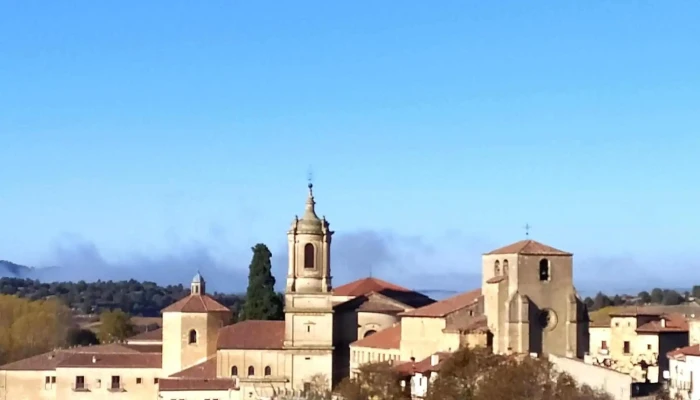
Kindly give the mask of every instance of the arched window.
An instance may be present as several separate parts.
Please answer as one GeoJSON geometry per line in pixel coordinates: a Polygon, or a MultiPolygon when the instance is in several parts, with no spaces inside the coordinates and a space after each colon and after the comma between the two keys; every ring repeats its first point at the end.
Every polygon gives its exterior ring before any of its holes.
{"type": "Polygon", "coordinates": [[[494,276],[499,276],[500,274],[500,264],[498,260],[494,262],[494,276]]]}
{"type": "Polygon", "coordinates": [[[307,243],[304,247],[304,268],[309,269],[314,269],[315,267],[315,252],[314,245],[310,243],[307,243]]]}
{"type": "Polygon", "coordinates": [[[364,335],[364,337],[367,337],[372,335],[376,333],[376,330],[371,330],[367,331],[364,335]]]}
{"type": "Polygon", "coordinates": [[[253,366],[249,366],[248,369],[248,376],[254,376],[255,374],[255,370],[253,366]]]}
{"type": "Polygon", "coordinates": [[[193,344],[197,343],[197,333],[194,329],[189,331],[189,335],[188,342],[189,344],[193,344]]]}
{"type": "Polygon", "coordinates": [[[542,259],[539,264],[539,277],[540,281],[549,281],[550,279],[550,265],[549,260],[545,259],[542,259]]]}
{"type": "Polygon", "coordinates": [[[237,366],[232,366],[231,369],[231,376],[238,376],[238,370],[237,366]]]}
{"type": "Polygon", "coordinates": [[[503,260],[503,275],[508,275],[509,269],[509,265],[508,260],[503,260]]]}
{"type": "Polygon", "coordinates": [[[271,376],[271,368],[270,366],[266,366],[264,370],[264,375],[267,376],[271,376]]]}

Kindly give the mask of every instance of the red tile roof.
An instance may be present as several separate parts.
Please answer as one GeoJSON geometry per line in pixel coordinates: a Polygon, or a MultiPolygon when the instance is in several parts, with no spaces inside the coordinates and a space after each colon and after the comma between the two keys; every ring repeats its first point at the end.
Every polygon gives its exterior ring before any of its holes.
{"type": "Polygon", "coordinates": [[[231,378],[196,379],[177,379],[168,378],[159,380],[159,392],[176,391],[217,391],[238,390],[233,379],[231,378]]]}
{"type": "Polygon", "coordinates": [[[688,332],[689,328],[687,320],[683,315],[675,313],[671,314],[665,314],[660,316],[660,320],[656,320],[648,322],[636,328],[637,333],[668,333],[675,332],[679,333],[684,332],[688,332]],[[665,321],[665,325],[662,325],[661,319],[665,321]]]}
{"type": "Polygon", "coordinates": [[[357,347],[363,347],[383,349],[400,349],[401,331],[401,327],[400,323],[389,328],[385,329],[359,340],[352,343],[351,345],[357,347]]]}
{"type": "Polygon", "coordinates": [[[700,344],[696,344],[694,345],[688,346],[676,349],[667,353],[668,358],[674,357],[683,356],[695,356],[700,357],[700,344]]]}
{"type": "Polygon", "coordinates": [[[437,352],[439,353],[434,353],[438,358],[436,365],[432,365],[432,355],[418,362],[406,362],[396,365],[395,369],[403,376],[411,376],[417,373],[424,374],[428,372],[435,372],[439,371],[444,361],[450,357],[453,353],[445,352],[437,352]]]}
{"type": "Polygon", "coordinates": [[[20,371],[43,370],[55,370],[65,360],[75,354],[94,354],[98,355],[103,354],[137,354],[143,352],[132,347],[142,348],[141,347],[124,345],[113,343],[109,344],[92,346],[85,346],[48,352],[20,360],[1,366],[0,370],[15,370],[20,371]]]}
{"type": "Polygon", "coordinates": [[[162,337],[163,329],[159,328],[157,329],[143,332],[128,338],[127,337],[127,341],[147,341],[162,342],[162,337]]]}
{"type": "Polygon", "coordinates": [[[195,313],[218,312],[231,312],[228,308],[219,303],[208,295],[199,295],[191,294],[162,310],[162,312],[172,312],[195,313]]]}
{"type": "Polygon", "coordinates": [[[372,277],[367,277],[369,278],[360,279],[338,287],[333,290],[333,295],[340,296],[360,296],[368,294],[371,292],[380,292],[387,289],[395,291],[410,292],[412,290],[372,277]]]}
{"type": "Polygon", "coordinates": [[[539,255],[554,255],[571,256],[572,254],[552,247],[533,240],[523,240],[486,253],[486,255],[503,254],[539,255]]]}
{"type": "Polygon", "coordinates": [[[82,368],[86,367],[93,368],[145,368],[160,369],[162,365],[161,353],[155,353],[103,354],[78,353],[65,358],[56,368],[82,368]]]}
{"type": "Polygon", "coordinates": [[[476,289],[471,291],[459,294],[441,301],[413,310],[399,314],[401,317],[444,317],[453,312],[474,304],[477,303],[481,295],[481,289],[476,289]]]}
{"type": "Polygon", "coordinates": [[[216,378],[217,357],[214,356],[201,363],[174,374],[169,377],[176,378],[203,379],[210,378],[216,378]]]}
{"type": "Polygon", "coordinates": [[[248,320],[224,327],[219,332],[217,347],[219,349],[282,349],[285,335],[285,321],[264,321],[248,320]]]}

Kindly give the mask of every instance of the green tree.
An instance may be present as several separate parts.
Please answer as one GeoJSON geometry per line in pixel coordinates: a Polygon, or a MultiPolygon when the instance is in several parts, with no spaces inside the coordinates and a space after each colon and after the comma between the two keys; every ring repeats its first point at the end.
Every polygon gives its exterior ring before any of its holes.
{"type": "Polygon", "coordinates": [[[648,291],[643,291],[638,293],[638,297],[640,302],[644,304],[650,303],[651,301],[651,296],[648,291]]]}
{"type": "Polygon", "coordinates": [[[67,338],[67,344],[70,346],[83,346],[94,345],[100,343],[95,333],[88,329],[72,328],[68,331],[67,338]]]}
{"type": "Polygon", "coordinates": [[[98,336],[101,343],[108,343],[116,341],[121,341],[133,335],[134,333],[134,328],[130,320],[130,316],[123,311],[118,309],[108,311],[101,312],[100,319],[99,332],[98,336]]]}
{"type": "Polygon", "coordinates": [[[662,289],[658,288],[654,288],[651,293],[650,295],[651,299],[651,303],[658,304],[662,303],[664,292],[662,289]]]}
{"type": "Polygon", "coordinates": [[[620,295],[615,295],[612,300],[612,305],[615,306],[623,305],[625,302],[620,295]]]}
{"type": "Polygon", "coordinates": [[[274,289],[275,279],[271,271],[271,252],[265,244],[260,243],[255,245],[252,249],[253,255],[250,265],[249,274],[249,281],[245,299],[242,311],[241,320],[279,320],[283,318],[283,313],[282,304],[278,295],[274,289]]]}
{"type": "Polygon", "coordinates": [[[395,368],[387,362],[373,363],[365,364],[359,368],[359,372],[353,379],[347,378],[341,382],[336,390],[340,397],[346,400],[371,400],[375,399],[390,400],[395,400],[410,399],[410,394],[400,386],[401,377],[395,368]]]}
{"type": "Polygon", "coordinates": [[[595,310],[610,306],[612,303],[611,299],[607,296],[601,292],[598,292],[595,297],[594,299],[594,303],[592,309],[593,310],[595,310]]]}
{"type": "Polygon", "coordinates": [[[682,303],[684,299],[683,298],[679,293],[674,290],[666,290],[663,294],[661,303],[664,305],[677,305],[682,303]]]}

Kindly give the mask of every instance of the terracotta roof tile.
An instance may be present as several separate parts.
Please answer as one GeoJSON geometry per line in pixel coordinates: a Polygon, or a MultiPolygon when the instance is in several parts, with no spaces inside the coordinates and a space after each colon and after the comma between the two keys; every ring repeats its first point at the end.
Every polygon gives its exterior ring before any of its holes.
{"type": "Polygon", "coordinates": [[[217,357],[214,356],[201,363],[181,371],[170,376],[170,377],[175,378],[203,379],[211,379],[216,378],[217,357]]]}
{"type": "Polygon", "coordinates": [[[120,354],[110,353],[102,354],[76,353],[67,357],[57,365],[57,368],[80,368],[84,367],[95,368],[147,368],[160,369],[162,365],[161,353],[138,353],[120,354]]]}
{"type": "Polygon", "coordinates": [[[208,295],[189,295],[162,310],[162,312],[177,312],[194,313],[217,312],[231,312],[228,308],[219,303],[208,295]]]}
{"type": "Polygon", "coordinates": [[[121,346],[140,353],[162,353],[162,345],[158,344],[125,344],[121,346]]]}
{"type": "Polygon", "coordinates": [[[53,370],[65,359],[75,354],[87,353],[92,354],[114,354],[137,353],[141,352],[124,345],[116,343],[110,344],[78,347],[67,349],[62,349],[41,354],[20,360],[1,366],[0,370],[53,370]]]}
{"type": "Polygon", "coordinates": [[[366,337],[352,343],[350,344],[355,347],[363,347],[385,349],[400,349],[401,331],[401,327],[400,323],[389,328],[385,329],[366,337]]]}
{"type": "Polygon", "coordinates": [[[682,332],[688,332],[689,329],[687,320],[683,315],[674,313],[672,314],[665,314],[660,316],[660,320],[656,320],[648,322],[636,328],[637,333],[659,333],[682,332]],[[666,324],[662,324],[661,318],[666,324]]]}
{"type": "Polygon", "coordinates": [[[360,296],[368,294],[371,292],[380,292],[385,289],[388,289],[396,291],[410,292],[411,290],[373,277],[369,277],[354,281],[338,287],[333,290],[333,295],[340,296],[360,296]]]}
{"type": "Polygon", "coordinates": [[[572,254],[549,246],[533,240],[523,240],[512,244],[499,248],[488,253],[486,253],[487,255],[498,254],[510,254],[533,255],[554,255],[571,256],[572,254]]]}
{"type": "Polygon", "coordinates": [[[131,337],[127,338],[127,341],[147,341],[162,342],[162,337],[163,329],[159,328],[154,330],[142,332],[131,337]]]}
{"type": "Polygon", "coordinates": [[[474,304],[478,301],[481,294],[481,289],[476,289],[471,291],[459,294],[441,301],[413,310],[399,314],[401,317],[443,317],[453,312],[474,304]]]}
{"type": "Polygon", "coordinates": [[[217,347],[219,349],[280,349],[283,347],[285,332],[285,321],[264,321],[248,320],[224,327],[219,332],[217,347]]]}
{"type": "Polygon", "coordinates": [[[177,379],[168,378],[159,380],[159,392],[176,391],[198,391],[202,390],[211,391],[217,391],[238,390],[233,379],[229,378],[199,379],[177,379]]]}
{"type": "Polygon", "coordinates": [[[418,362],[406,362],[396,365],[395,369],[403,376],[411,376],[417,373],[425,374],[427,372],[435,372],[439,371],[444,361],[450,357],[453,353],[445,352],[433,353],[438,357],[437,364],[433,366],[432,363],[432,355],[418,362]]]}
{"type": "Polygon", "coordinates": [[[688,346],[676,349],[667,353],[668,358],[674,357],[683,356],[695,356],[700,357],[700,344],[696,344],[694,345],[688,346]]]}

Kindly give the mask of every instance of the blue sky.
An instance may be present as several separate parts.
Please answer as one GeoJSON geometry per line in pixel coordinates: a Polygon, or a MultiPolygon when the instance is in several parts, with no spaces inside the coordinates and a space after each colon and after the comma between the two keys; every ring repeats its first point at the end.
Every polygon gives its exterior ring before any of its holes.
{"type": "MultiPolygon", "coordinates": [[[[224,271],[247,268],[252,244],[265,241],[279,258],[285,254],[285,233],[294,214],[302,213],[307,171],[313,168],[319,209],[337,230],[339,258],[333,272],[340,281],[369,273],[414,287],[426,282],[469,290],[469,276],[480,273],[480,253],[523,238],[525,222],[531,224],[533,238],[576,253],[576,280],[587,286],[644,287],[660,282],[674,286],[700,282],[698,255],[700,116],[699,3],[690,1],[659,2],[645,1],[453,1],[351,2],[179,1],[62,2],[0,1],[0,258],[24,264],[78,266],[92,270],[130,267],[162,280],[179,279],[198,269],[224,271]]],[[[245,282],[230,282],[220,288],[245,286],[245,282]]]]}

